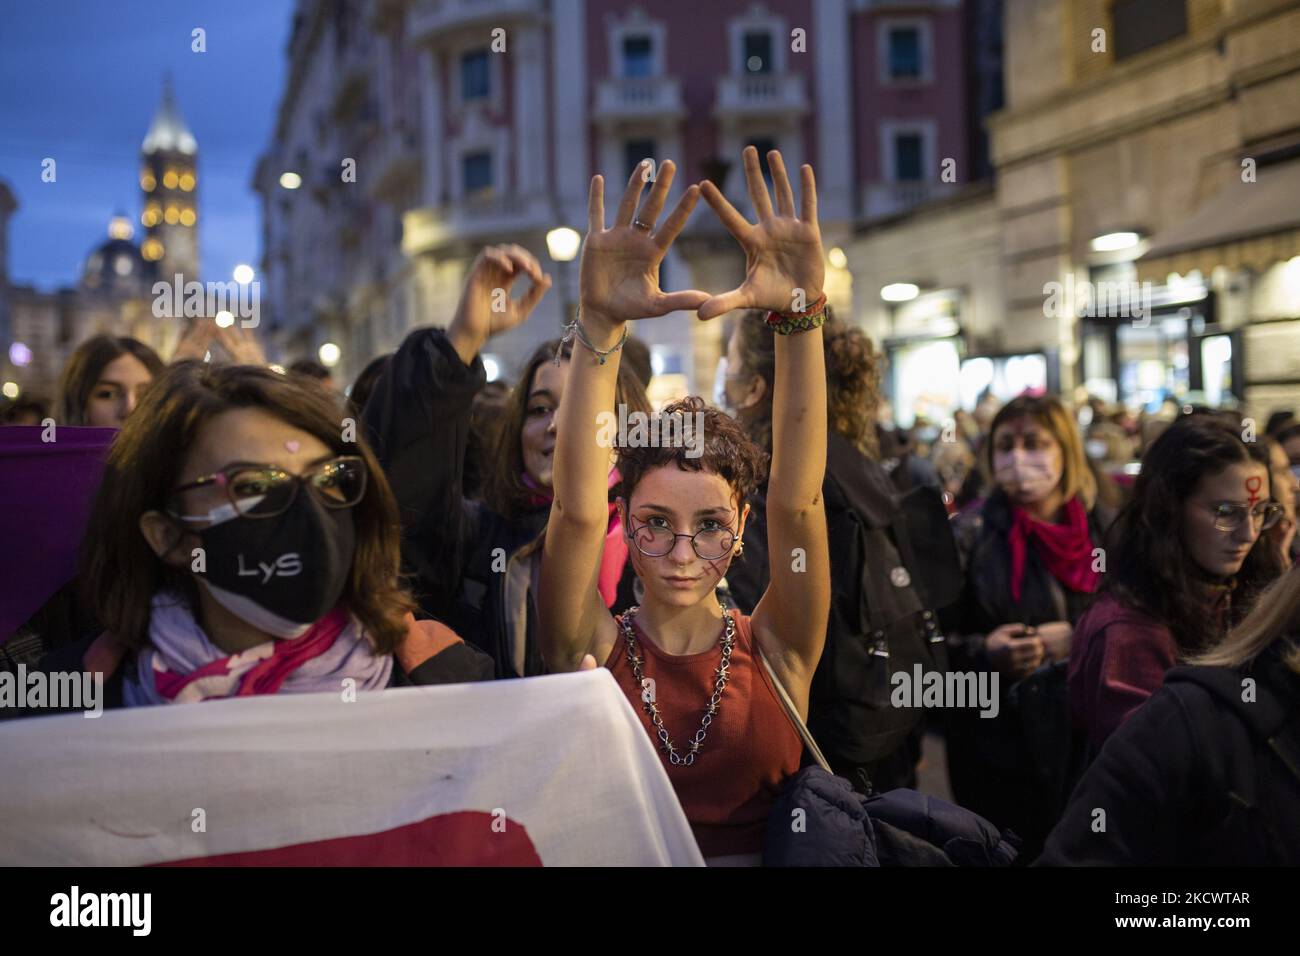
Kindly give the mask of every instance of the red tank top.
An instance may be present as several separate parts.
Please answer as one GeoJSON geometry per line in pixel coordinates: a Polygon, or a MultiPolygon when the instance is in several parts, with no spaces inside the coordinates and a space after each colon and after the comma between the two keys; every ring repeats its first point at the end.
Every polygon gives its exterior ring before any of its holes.
{"type": "MultiPolygon", "coordinates": [[[[783,782],[799,770],[803,746],[756,654],[748,616],[732,612],[737,624],[728,681],[697,758],[692,766],[672,766],[662,749],[642,699],[642,689],[636,685],[621,631],[606,664],[651,736],[704,857],[760,853],[767,817],[783,782]]],[[[652,642],[634,619],[637,649],[643,660],[644,677],[654,680],[655,700],[671,741],[679,754],[687,753],[713,691],[716,670],[721,658],[721,641],[707,652],[682,656],[668,655],[652,642]]]]}

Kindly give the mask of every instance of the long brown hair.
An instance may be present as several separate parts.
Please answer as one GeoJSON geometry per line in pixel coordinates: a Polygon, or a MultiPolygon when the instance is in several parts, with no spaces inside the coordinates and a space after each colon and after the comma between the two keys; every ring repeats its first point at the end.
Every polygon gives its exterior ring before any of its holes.
{"type": "MultiPolygon", "coordinates": [[[[534,375],[543,362],[554,360],[558,349],[562,360],[570,360],[572,355],[572,341],[562,344],[556,339],[540,344],[525,365],[517,383],[507,398],[494,452],[487,465],[483,483],[483,500],[490,509],[510,519],[518,517],[530,509],[529,501],[539,492],[523,483],[525,472],[521,440],[534,375]]],[[[625,405],[629,413],[638,411],[648,415],[652,412],[645,386],[627,364],[620,361],[616,390],[616,404],[625,405]]]]}
{"type": "Polygon", "coordinates": [[[254,365],[213,367],[200,362],[179,362],[158,377],[112,444],[83,544],[81,579],[87,601],[94,607],[101,625],[132,649],[147,646],[152,598],[161,590],[179,590],[197,608],[197,588],[192,576],[157,557],[138,527],[143,513],[164,507],[171,491],[180,483],[182,466],[203,425],[216,415],[235,408],[258,408],[315,436],[336,453],[362,456],[369,473],[365,495],[353,509],[357,543],[342,600],[361,623],[378,654],[391,653],[406,635],[405,614],[416,606],[400,583],[399,524],[397,505],[379,464],[365,441],[346,442],[341,410],[323,390],[254,365]]]}
{"type": "MultiPolygon", "coordinates": [[[[823,343],[827,379],[828,425],[831,430],[853,444],[861,454],[871,459],[879,458],[879,441],[874,427],[876,411],[880,404],[881,358],[869,337],[860,328],[839,323],[829,305],[823,328],[823,343]]],[[[775,333],[764,320],[764,312],[750,312],[735,326],[739,336],[738,346],[745,370],[763,379],[766,385],[763,397],[753,407],[739,410],[738,417],[756,443],[767,452],[771,451],[772,409],[775,375],[775,333]]]]}
{"type": "Polygon", "coordinates": [[[100,334],[85,340],[70,356],[62,372],[59,387],[59,411],[62,424],[78,426],[85,424],[85,412],[88,400],[105,367],[123,355],[131,355],[141,362],[156,380],[164,366],[162,360],[151,347],[133,338],[100,334]]]}

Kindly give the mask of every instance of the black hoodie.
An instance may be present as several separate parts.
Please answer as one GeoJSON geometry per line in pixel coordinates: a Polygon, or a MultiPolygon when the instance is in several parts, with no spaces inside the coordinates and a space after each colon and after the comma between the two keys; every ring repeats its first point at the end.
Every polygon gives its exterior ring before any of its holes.
{"type": "Polygon", "coordinates": [[[1177,666],[1166,674],[1163,687],[1112,735],[1073,793],[1066,812],[1050,836],[1038,865],[1300,865],[1300,675],[1286,667],[1276,644],[1247,669],[1177,666]]]}

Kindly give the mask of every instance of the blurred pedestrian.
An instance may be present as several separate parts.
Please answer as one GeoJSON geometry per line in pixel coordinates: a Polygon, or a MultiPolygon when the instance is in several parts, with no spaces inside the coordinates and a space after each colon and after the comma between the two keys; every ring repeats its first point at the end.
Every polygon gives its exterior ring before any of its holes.
{"type": "Polygon", "coordinates": [[[65,364],[60,381],[60,424],[120,427],[137,406],[145,389],[163,369],[163,362],[153,349],[133,338],[101,334],[86,340],[74,351],[65,364]]]}
{"type": "MultiPolygon", "coordinates": [[[[890,672],[911,672],[914,663],[929,671],[937,667],[929,638],[937,633],[933,613],[914,586],[928,570],[903,557],[911,550],[899,542],[907,520],[894,498],[896,490],[877,458],[879,451],[872,410],[879,404],[880,356],[861,329],[840,325],[828,306],[823,332],[829,427],[823,495],[828,527],[832,600],[823,654],[812,680],[808,725],[834,770],[863,791],[914,787],[924,725],[923,710],[891,707],[890,672]]],[[[771,453],[777,336],[757,314],[738,320],[728,340],[725,387],[726,402],[759,447],[771,453]]],[[[766,513],[768,486],[766,480],[751,498],[753,507],[745,527],[745,553],[728,568],[726,582],[731,598],[743,613],[752,613],[770,583],[766,513]]],[[[937,493],[933,507],[943,511],[937,493]]]]}
{"type": "Polygon", "coordinates": [[[980,508],[956,519],[966,578],[961,602],[945,615],[951,671],[997,673],[1001,700],[997,716],[987,717],[972,707],[947,712],[947,751],[950,777],[957,802],[1022,836],[1022,860],[1033,859],[1064,804],[1081,759],[1081,749],[1070,729],[1065,691],[1065,661],[1071,657],[1073,628],[1100,583],[1095,552],[1110,516],[1095,507],[1096,489],[1073,418],[1054,397],[1021,396],[1004,405],[993,417],[983,456],[996,488],[980,508]]]}

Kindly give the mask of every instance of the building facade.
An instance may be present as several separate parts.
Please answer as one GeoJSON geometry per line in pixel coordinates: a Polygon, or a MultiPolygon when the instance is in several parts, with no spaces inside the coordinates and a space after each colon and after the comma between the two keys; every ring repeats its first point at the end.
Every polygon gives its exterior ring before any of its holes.
{"type": "Polygon", "coordinates": [[[1138,406],[1173,398],[1181,403],[1241,401],[1256,416],[1300,401],[1300,135],[1300,5],[1291,0],[1007,0],[1004,13],[1006,102],[988,123],[996,186],[979,215],[970,218],[960,205],[917,213],[863,231],[849,254],[856,280],[872,276],[855,300],[860,321],[898,350],[926,343],[939,366],[919,364],[909,373],[936,379],[951,371],[970,385],[998,383],[1005,391],[1040,382],[1138,406]],[[879,290],[902,281],[957,304],[911,321],[909,339],[893,329],[917,304],[884,302],[879,290]],[[915,257],[887,259],[890,248],[914,250],[915,257]],[[970,235],[963,253],[954,231],[970,235]],[[936,255],[945,240],[952,256],[936,255]]]}
{"type": "MultiPolygon", "coordinates": [[[[488,357],[510,378],[537,344],[555,336],[577,299],[577,262],[551,262],[545,236],[559,225],[584,231],[589,177],[599,171],[615,191],[641,160],[673,158],[679,167],[670,203],[691,183],[712,178],[741,210],[750,211],[738,156],[745,145],[781,149],[789,168],[811,161],[817,170],[821,222],[827,250],[847,245],[857,225],[953,194],[971,177],[978,145],[970,124],[969,18],[959,0],[899,3],[882,0],[716,0],[707,4],[616,2],[612,0],[301,0],[295,18],[288,80],[274,135],[254,179],[264,209],[264,308],[272,348],[285,360],[313,354],[326,340],[341,345],[345,380],[417,325],[449,322],[469,263],[482,245],[514,241],[534,252],[558,282],[529,323],[488,344],[488,357]]],[[[637,323],[661,374],[679,376],[683,390],[708,392],[719,353],[722,325],[677,315],[637,323]]],[[[700,209],[664,264],[664,288],[729,289],[743,277],[743,256],[707,209],[700,209]]],[[[853,280],[832,255],[827,290],[837,307],[851,310],[853,280]]]]}

